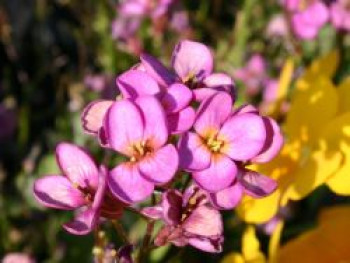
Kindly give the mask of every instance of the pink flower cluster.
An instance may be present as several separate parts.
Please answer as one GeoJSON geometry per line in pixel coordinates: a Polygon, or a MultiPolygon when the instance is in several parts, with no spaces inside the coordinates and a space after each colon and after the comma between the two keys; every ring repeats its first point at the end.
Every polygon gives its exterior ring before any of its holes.
{"type": "Polygon", "coordinates": [[[279,127],[273,119],[261,116],[253,106],[234,107],[234,85],[232,79],[226,74],[213,72],[214,61],[211,51],[203,44],[191,41],[183,40],[174,49],[170,70],[155,58],[147,54],[141,55],[139,64],[118,76],[117,83],[121,96],[116,100],[101,100],[91,102],[82,113],[82,123],[85,131],[99,139],[101,146],[107,148],[124,157],[120,163],[110,169],[102,165],[98,168],[90,156],[79,147],[66,143],[59,144],[56,151],[58,163],[64,176],[50,175],[36,181],[34,191],[36,198],[46,206],[61,209],[72,210],[82,207],[74,221],[64,225],[65,229],[75,234],[84,234],[89,232],[99,223],[99,218],[116,219],[120,217],[126,206],[132,206],[145,200],[156,192],[162,191],[162,198],[158,205],[144,209],[139,212],[153,219],[162,220],[165,224],[155,239],[155,245],[160,246],[170,242],[178,246],[191,245],[205,251],[214,252],[221,251],[223,236],[222,220],[218,210],[234,208],[240,201],[244,193],[259,198],[271,194],[277,186],[275,181],[264,175],[248,169],[247,165],[253,163],[262,163],[270,161],[280,150],[283,140],[279,127]],[[188,175],[194,182],[188,187],[183,184],[184,193],[174,187],[188,175]]]}

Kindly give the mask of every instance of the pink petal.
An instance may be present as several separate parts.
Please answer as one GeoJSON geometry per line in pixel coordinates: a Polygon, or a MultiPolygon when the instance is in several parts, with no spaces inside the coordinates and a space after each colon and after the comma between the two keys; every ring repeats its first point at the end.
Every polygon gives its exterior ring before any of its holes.
{"type": "Polygon", "coordinates": [[[203,137],[207,137],[209,135],[214,132],[214,133],[218,132],[221,126],[231,113],[232,109],[232,98],[227,93],[223,92],[218,92],[213,96],[203,101],[197,111],[197,114],[194,126],[194,128],[198,134],[199,134],[203,137]]]}
{"type": "Polygon", "coordinates": [[[237,109],[235,110],[234,114],[238,115],[239,114],[248,113],[259,114],[259,111],[253,106],[249,104],[244,104],[246,105],[243,105],[237,109]]]}
{"type": "Polygon", "coordinates": [[[178,83],[177,83],[170,85],[166,92],[162,98],[161,102],[164,108],[167,113],[172,113],[177,112],[183,109],[189,105],[192,99],[192,91],[185,85],[178,83]]]}
{"type": "Polygon", "coordinates": [[[182,197],[181,193],[177,190],[172,189],[165,192],[162,196],[162,200],[161,204],[163,213],[163,218],[166,223],[166,224],[176,226],[181,222],[182,206],[182,197]]]}
{"type": "Polygon", "coordinates": [[[200,206],[197,208],[195,208],[188,218],[184,221],[183,226],[184,230],[190,234],[206,237],[222,235],[223,229],[223,225],[221,216],[218,210],[211,207],[204,206],[200,206]]]}
{"type": "Polygon", "coordinates": [[[73,221],[64,224],[63,226],[65,230],[72,234],[77,235],[85,235],[89,233],[95,228],[98,218],[98,213],[95,209],[89,208],[84,211],[79,213],[73,221]]]}
{"type": "Polygon", "coordinates": [[[167,87],[174,83],[176,79],[175,75],[171,72],[157,59],[150,55],[143,53],[140,57],[142,64],[144,67],[147,73],[157,81],[157,83],[163,87],[167,87]]]}
{"type": "Polygon", "coordinates": [[[83,149],[73,144],[67,143],[59,143],[56,149],[56,155],[57,161],[64,175],[74,184],[76,184],[83,188],[97,189],[98,184],[98,169],[95,163],[90,155],[83,149]]]}
{"type": "Polygon", "coordinates": [[[126,100],[122,100],[114,103],[108,112],[104,122],[104,127],[109,144],[113,149],[124,154],[128,156],[132,156],[132,151],[131,146],[136,143],[140,143],[143,139],[144,126],[142,117],[141,113],[139,109],[135,104],[130,101],[126,100]]]}
{"type": "Polygon", "coordinates": [[[137,98],[135,102],[140,108],[143,114],[144,126],[144,134],[143,136],[144,140],[150,141],[153,147],[157,149],[162,146],[166,143],[169,135],[168,131],[167,122],[166,116],[163,108],[158,100],[153,96],[145,96],[137,98]]]}
{"type": "Polygon", "coordinates": [[[212,253],[221,253],[222,251],[223,238],[222,236],[218,236],[218,237],[207,238],[197,237],[193,237],[188,239],[188,243],[194,247],[200,250],[212,253]]]}
{"type": "MultiPolygon", "coordinates": [[[[204,84],[206,88],[210,88],[208,89],[213,91],[211,92],[218,91],[223,91],[228,93],[234,97],[235,97],[235,93],[234,84],[232,79],[229,75],[222,73],[215,73],[208,76],[203,80],[203,84],[204,84]]],[[[210,96],[209,91],[204,92],[203,89],[198,89],[194,90],[195,94],[195,98],[200,101],[209,97],[210,96]],[[201,93],[197,91],[202,90],[201,93]]]]}
{"type": "Polygon", "coordinates": [[[193,177],[197,184],[205,190],[209,192],[217,192],[226,188],[232,183],[235,178],[237,173],[237,169],[236,164],[225,155],[216,154],[212,156],[211,164],[208,168],[200,171],[196,171],[192,173],[193,177]]]}
{"type": "Polygon", "coordinates": [[[178,43],[175,48],[172,55],[172,65],[178,75],[182,81],[187,81],[189,78],[194,77],[198,80],[201,80],[211,73],[213,69],[213,57],[211,52],[208,47],[200,43],[187,40],[183,40],[178,43]]]}
{"type": "Polygon", "coordinates": [[[134,99],[141,96],[148,95],[153,95],[158,94],[161,90],[155,80],[145,72],[138,70],[134,70],[132,69],[127,71],[121,75],[117,79],[117,84],[124,98],[129,98],[134,99]]]}
{"type": "Polygon", "coordinates": [[[110,172],[109,177],[107,182],[111,191],[115,196],[121,200],[126,203],[132,203],[139,202],[144,200],[151,195],[154,189],[154,184],[143,178],[140,173],[137,164],[127,163],[122,163],[115,168],[110,172]]]}
{"type": "Polygon", "coordinates": [[[66,177],[57,175],[50,175],[36,180],[34,184],[34,190],[33,188],[35,198],[43,205],[48,207],[60,209],[65,210],[72,210],[81,206],[85,204],[86,202],[82,193],[78,189],[74,188],[72,184],[66,177]]]}
{"type": "Polygon", "coordinates": [[[261,198],[269,195],[273,192],[274,192],[277,187],[277,182],[274,180],[262,174],[253,171],[247,170],[241,172],[238,178],[239,182],[243,185],[245,193],[252,196],[256,198],[261,198]]]}
{"type": "Polygon", "coordinates": [[[183,135],[182,135],[179,141],[178,146],[180,166],[184,169],[193,171],[194,170],[200,170],[205,169],[209,167],[210,163],[211,154],[207,148],[203,143],[201,138],[197,134],[189,132],[183,135]]]}
{"type": "Polygon", "coordinates": [[[260,154],[252,159],[252,162],[257,163],[263,163],[268,162],[274,158],[279,152],[283,145],[284,139],[282,134],[278,125],[273,119],[265,117],[263,117],[266,128],[267,133],[267,137],[264,148],[260,154]]]}
{"type": "Polygon", "coordinates": [[[228,210],[232,209],[238,205],[243,195],[243,187],[238,183],[234,183],[234,184],[216,193],[214,193],[210,194],[211,201],[214,206],[215,207],[219,209],[228,210]]]}
{"type": "Polygon", "coordinates": [[[168,127],[169,131],[173,134],[177,134],[185,132],[189,130],[192,126],[194,122],[195,118],[195,113],[194,109],[190,106],[176,113],[170,114],[167,115],[168,123],[168,127]]]}
{"type": "Polygon", "coordinates": [[[218,140],[222,140],[226,143],[221,153],[224,153],[232,158],[232,159],[242,161],[246,161],[258,155],[262,149],[264,145],[266,138],[266,130],[263,118],[255,114],[249,113],[235,115],[228,119],[225,123],[221,129],[218,136],[218,140]]]}
{"type": "Polygon", "coordinates": [[[120,14],[127,16],[140,16],[144,15],[147,11],[147,7],[146,4],[136,0],[137,1],[130,0],[123,2],[119,9],[120,14]]]}
{"type": "Polygon", "coordinates": [[[163,216],[163,208],[160,206],[156,206],[152,207],[146,207],[142,209],[141,210],[141,214],[145,216],[154,220],[157,220],[162,218],[163,216]]]}
{"type": "Polygon", "coordinates": [[[149,180],[157,184],[163,184],[169,182],[174,176],[178,168],[179,163],[179,159],[177,151],[174,145],[168,143],[167,145],[157,150],[153,153],[147,156],[140,161],[139,164],[140,173],[149,180]]]}
{"type": "Polygon", "coordinates": [[[92,134],[97,134],[103,123],[103,119],[111,105],[112,105],[114,101],[106,100],[97,100],[88,104],[84,109],[81,116],[82,125],[85,132],[92,134]]]}

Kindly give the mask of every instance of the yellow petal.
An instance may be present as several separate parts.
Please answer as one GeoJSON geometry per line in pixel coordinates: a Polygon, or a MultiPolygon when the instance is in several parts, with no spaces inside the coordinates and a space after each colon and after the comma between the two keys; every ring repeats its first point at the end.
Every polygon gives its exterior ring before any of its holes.
{"type": "Polygon", "coordinates": [[[350,111],[350,77],[348,77],[342,81],[338,87],[337,92],[338,90],[339,100],[339,113],[343,113],[348,112],[350,111]]]}
{"type": "Polygon", "coordinates": [[[290,141],[295,140],[300,140],[304,143],[309,143],[318,138],[319,132],[323,129],[324,125],[330,121],[336,114],[338,106],[338,97],[335,88],[330,80],[326,78],[320,77],[314,80],[312,84],[308,90],[296,93],[292,99],[291,107],[286,120],[285,131],[290,141]]]}
{"type": "Polygon", "coordinates": [[[227,255],[226,255],[221,262],[222,263],[245,263],[244,258],[238,253],[231,253],[227,255]]]}
{"type": "Polygon", "coordinates": [[[253,226],[248,226],[245,231],[242,238],[242,253],[244,258],[246,262],[253,263],[262,263],[266,262],[264,254],[260,251],[260,245],[259,241],[256,236],[255,229],[253,226]]]}
{"type": "Polygon", "coordinates": [[[277,263],[277,259],[280,245],[280,241],[282,232],[284,225],[283,221],[282,221],[278,223],[270,239],[269,244],[268,252],[269,258],[269,263],[277,263]]]}
{"type": "Polygon", "coordinates": [[[297,90],[305,90],[309,88],[310,87],[310,83],[313,83],[315,79],[319,76],[322,76],[327,78],[330,79],[332,78],[339,64],[339,53],[336,49],[328,54],[313,61],[310,66],[306,69],[305,73],[297,80],[296,85],[297,90]]]}
{"type": "Polygon", "coordinates": [[[278,257],[278,263],[292,263],[296,262],[319,263],[331,263],[350,262],[350,252],[349,248],[350,240],[350,222],[349,218],[350,214],[350,206],[341,206],[343,207],[331,208],[330,212],[322,213],[320,219],[320,223],[315,229],[311,230],[288,242],[280,249],[278,257]]]}

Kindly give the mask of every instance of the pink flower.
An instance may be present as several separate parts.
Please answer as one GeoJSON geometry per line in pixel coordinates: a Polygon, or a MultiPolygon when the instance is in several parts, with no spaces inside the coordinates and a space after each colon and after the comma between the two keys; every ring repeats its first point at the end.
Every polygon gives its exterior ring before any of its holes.
{"type": "Polygon", "coordinates": [[[248,96],[253,96],[257,94],[260,90],[263,83],[267,76],[266,71],[266,64],[265,60],[262,56],[258,54],[255,54],[251,56],[251,57],[248,61],[245,67],[238,69],[234,72],[234,77],[239,80],[243,82],[246,88],[246,92],[248,96]]]}
{"type": "Polygon", "coordinates": [[[315,38],[320,30],[329,19],[329,12],[327,7],[322,1],[314,0],[316,1],[296,0],[284,0],[283,3],[285,7],[292,15],[291,20],[292,27],[294,32],[296,36],[302,39],[311,39],[315,38]]]}
{"type": "Polygon", "coordinates": [[[332,3],[330,7],[330,13],[331,21],[334,27],[339,30],[343,30],[350,31],[350,2],[347,0],[337,0],[332,3]]]}
{"type": "Polygon", "coordinates": [[[264,149],[268,141],[266,124],[261,116],[252,112],[246,112],[232,113],[232,99],[227,93],[219,92],[211,97],[203,101],[199,107],[194,125],[194,132],[185,133],[180,139],[179,146],[180,166],[185,169],[192,172],[193,177],[197,184],[209,192],[217,192],[230,186],[234,181],[238,172],[237,162],[246,162],[258,157],[264,149]]]}
{"type": "MultiPolygon", "coordinates": [[[[218,192],[212,193],[209,196],[214,207],[221,209],[232,209],[239,203],[244,193],[255,198],[261,198],[270,195],[277,187],[276,181],[263,174],[245,168],[243,164],[240,164],[237,173],[236,180],[234,181],[227,187],[218,192]]],[[[266,117],[261,117],[264,123],[265,127],[266,140],[265,140],[264,145],[258,155],[257,155],[249,160],[253,163],[266,163],[275,157],[280,150],[283,144],[283,137],[277,123],[273,119],[266,117]]],[[[251,114],[258,116],[258,111],[253,107],[248,105],[240,107],[235,113],[236,116],[251,114]]]]}
{"type": "Polygon", "coordinates": [[[170,181],[176,173],[178,166],[178,154],[176,148],[171,144],[167,144],[168,136],[168,128],[165,113],[159,101],[153,96],[143,96],[131,101],[126,99],[115,102],[108,111],[104,121],[104,128],[110,147],[128,157],[129,161],[120,164],[111,171],[108,180],[108,184],[113,194],[125,202],[130,203],[138,202],[147,198],[154,191],[154,185],[159,185],[164,184],[170,181]]]}
{"type": "Polygon", "coordinates": [[[286,19],[282,14],[278,14],[273,17],[272,18],[269,22],[267,26],[266,32],[269,37],[273,36],[282,37],[287,35],[288,33],[288,27],[286,19]]]}
{"type": "Polygon", "coordinates": [[[230,93],[234,93],[234,85],[232,80],[228,75],[221,73],[213,73],[213,57],[211,52],[207,46],[197,42],[187,40],[183,40],[175,46],[172,56],[172,67],[175,72],[168,70],[162,63],[152,56],[145,54],[141,55],[141,61],[145,71],[155,79],[162,88],[178,82],[182,83],[190,88],[193,92],[193,96],[195,100],[200,101],[212,95],[218,91],[224,91],[230,93]]]}
{"type": "Polygon", "coordinates": [[[166,245],[169,242],[177,246],[181,246],[191,245],[201,250],[213,253],[218,253],[222,251],[223,235],[223,225],[220,213],[209,204],[206,194],[196,186],[192,186],[186,190],[184,194],[176,190],[169,190],[163,193],[160,206],[145,208],[142,212],[153,219],[162,219],[166,225],[159,231],[155,239],[155,245],[160,246],[166,245]]]}
{"type": "Polygon", "coordinates": [[[4,258],[3,258],[1,262],[4,263],[33,263],[37,262],[28,255],[24,253],[9,253],[7,254],[6,254],[4,258]]]}
{"type": "Polygon", "coordinates": [[[155,0],[157,1],[151,0],[128,0],[123,2],[118,8],[121,15],[130,17],[131,16],[148,16],[154,19],[156,19],[163,15],[167,13],[174,0],[155,0]]]}
{"type": "Polygon", "coordinates": [[[107,172],[104,167],[98,168],[90,156],[81,148],[72,144],[66,143],[60,143],[56,149],[57,162],[61,169],[63,175],[48,175],[35,181],[34,188],[34,194],[38,202],[48,207],[65,210],[74,210],[79,208],[83,208],[72,222],[64,224],[64,228],[70,233],[78,235],[83,235],[92,231],[97,224],[100,216],[108,218],[119,218],[122,213],[123,205],[120,201],[113,198],[106,188],[106,176],[107,172]]]}

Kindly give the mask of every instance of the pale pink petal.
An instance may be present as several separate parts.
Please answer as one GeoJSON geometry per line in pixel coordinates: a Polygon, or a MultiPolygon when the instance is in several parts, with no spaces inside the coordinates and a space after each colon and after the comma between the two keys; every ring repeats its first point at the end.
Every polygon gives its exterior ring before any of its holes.
{"type": "Polygon", "coordinates": [[[108,112],[104,122],[104,128],[109,145],[115,150],[124,154],[128,156],[132,156],[133,152],[131,148],[134,144],[142,142],[143,138],[144,127],[142,115],[138,107],[132,102],[128,100],[122,100],[114,103],[108,112]]]}
{"type": "Polygon", "coordinates": [[[164,108],[167,113],[172,113],[177,112],[183,109],[189,105],[191,101],[193,96],[192,92],[188,87],[184,85],[179,83],[175,83],[168,87],[167,92],[162,96],[161,102],[164,108]]]}
{"type": "Polygon", "coordinates": [[[85,132],[92,134],[97,134],[103,123],[103,119],[111,105],[112,105],[114,101],[106,100],[97,100],[88,104],[84,109],[81,116],[82,125],[85,132]]]}
{"type": "Polygon", "coordinates": [[[146,14],[147,10],[147,5],[141,1],[135,0],[127,0],[129,1],[124,1],[122,5],[119,8],[120,15],[121,14],[125,16],[142,16],[146,14]]]}
{"type": "Polygon", "coordinates": [[[277,187],[277,183],[275,180],[257,172],[248,170],[243,170],[245,171],[240,172],[238,178],[239,182],[241,183],[244,188],[245,193],[252,196],[256,198],[261,198],[269,195],[273,192],[274,192],[277,187]]]}
{"type": "Polygon", "coordinates": [[[225,144],[221,152],[231,157],[232,159],[242,161],[246,161],[258,155],[262,149],[264,145],[266,138],[266,130],[263,118],[255,114],[249,113],[245,113],[243,114],[235,115],[228,119],[222,127],[218,136],[218,140],[221,140],[225,142],[225,144]]]}
{"type": "Polygon", "coordinates": [[[98,169],[94,161],[90,155],[83,149],[73,144],[63,142],[58,144],[56,148],[56,155],[57,161],[63,173],[72,183],[77,185],[83,188],[93,189],[97,189],[98,181],[98,169]]]}
{"type": "Polygon", "coordinates": [[[139,162],[140,173],[149,180],[157,184],[163,184],[169,182],[174,176],[178,168],[179,163],[179,159],[177,151],[174,145],[168,143],[167,145],[159,149],[145,157],[139,162]]]}
{"type": "Polygon", "coordinates": [[[234,111],[234,114],[238,115],[239,114],[248,113],[259,114],[259,112],[256,107],[253,107],[255,106],[248,104],[244,104],[246,105],[243,105],[234,111]]]}
{"type": "Polygon", "coordinates": [[[121,200],[126,203],[132,203],[139,202],[144,200],[150,196],[154,189],[154,184],[143,178],[139,171],[137,164],[129,163],[122,163],[112,170],[110,172],[107,182],[111,191],[115,196],[121,200]]]}
{"type": "Polygon", "coordinates": [[[173,52],[172,59],[172,65],[175,70],[177,74],[184,82],[194,77],[196,81],[197,80],[201,80],[207,76],[212,73],[213,67],[213,57],[211,52],[208,47],[200,43],[187,40],[183,40],[178,43],[175,48],[173,52]]]}
{"type": "Polygon", "coordinates": [[[66,177],[58,175],[50,175],[36,180],[34,184],[34,195],[37,200],[43,205],[48,207],[60,209],[65,210],[72,210],[81,206],[85,204],[86,202],[82,193],[78,189],[74,188],[72,184],[66,177]]]}
{"type": "Polygon", "coordinates": [[[211,153],[204,144],[201,138],[196,134],[191,132],[185,133],[187,134],[182,135],[179,141],[178,146],[179,155],[180,161],[180,166],[184,169],[192,171],[195,170],[200,170],[208,168],[210,164],[211,153]]]}
{"type": "Polygon", "coordinates": [[[185,132],[189,130],[192,126],[194,122],[195,118],[195,113],[194,109],[190,106],[189,106],[179,112],[167,115],[168,124],[168,128],[171,133],[173,134],[177,134],[185,132]]]}
{"type": "Polygon", "coordinates": [[[236,176],[237,172],[237,168],[235,163],[226,156],[218,154],[214,156],[213,155],[210,166],[206,169],[200,171],[196,171],[192,173],[194,179],[199,186],[205,190],[209,192],[216,192],[224,189],[228,187],[232,183],[236,176]]]}
{"type": "Polygon", "coordinates": [[[194,128],[198,134],[199,134],[203,137],[207,137],[208,135],[213,133],[217,133],[221,127],[221,126],[231,113],[232,109],[232,99],[228,93],[224,92],[218,92],[213,96],[203,101],[200,105],[199,109],[197,110],[197,114],[194,126],[194,128]]]}
{"type": "Polygon", "coordinates": [[[95,227],[97,223],[98,218],[98,214],[97,210],[90,208],[89,208],[84,211],[79,213],[75,218],[73,221],[64,224],[63,226],[65,230],[72,234],[77,235],[85,235],[91,232],[95,227]]]}
{"type": "Polygon", "coordinates": [[[197,237],[193,237],[188,239],[188,243],[194,247],[198,249],[206,252],[215,253],[220,253],[222,252],[222,248],[223,240],[224,240],[223,236],[213,237],[209,238],[205,238],[198,236],[197,237]]]}
{"type": "Polygon", "coordinates": [[[223,225],[221,216],[218,210],[211,207],[205,206],[200,206],[195,208],[188,218],[184,221],[183,225],[182,225],[185,231],[191,234],[205,237],[216,236],[221,235],[223,231],[223,225]]]}
{"type": "Polygon", "coordinates": [[[168,131],[167,122],[166,116],[163,108],[159,101],[153,96],[144,96],[138,98],[135,102],[140,108],[142,112],[144,123],[144,132],[143,136],[144,140],[149,141],[154,149],[157,149],[166,143],[169,135],[168,131]]]}
{"type": "Polygon", "coordinates": [[[211,201],[214,206],[215,207],[219,209],[228,210],[232,209],[238,205],[243,195],[243,187],[238,183],[234,183],[234,184],[216,193],[214,193],[210,194],[211,201]]]}
{"type": "Polygon", "coordinates": [[[272,119],[267,117],[263,117],[267,133],[267,136],[263,150],[259,153],[259,155],[253,158],[251,162],[258,163],[263,163],[268,162],[274,158],[279,152],[283,145],[284,139],[280,129],[277,123],[272,119]]]}
{"type": "Polygon", "coordinates": [[[163,65],[159,60],[152,56],[144,53],[140,57],[142,64],[143,65],[146,72],[157,81],[157,83],[163,87],[167,87],[176,81],[176,76],[163,65]]]}
{"type": "Polygon", "coordinates": [[[218,91],[223,91],[228,93],[234,97],[235,97],[235,94],[234,83],[232,79],[229,75],[222,73],[213,73],[205,78],[202,83],[208,88],[218,91]]]}
{"type": "Polygon", "coordinates": [[[146,207],[142,209],[141,210],[141,214],[145,216],[154,220],[157,220],[162,218],[163,216],[163,208],[160,206],[156,206],[152,207],[146,207]]]}
{"type": "Polygon", "coordinates": [[[131,69],[127,71],[121,75],[117,78],[117,84],[124,98],[129,98],[134,99],[141,96],[148,95],[154,95],[158,94],[161,90],[156,81],[149,75],[143,71],[131,69]]]}

